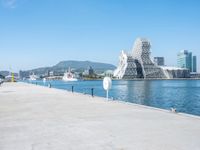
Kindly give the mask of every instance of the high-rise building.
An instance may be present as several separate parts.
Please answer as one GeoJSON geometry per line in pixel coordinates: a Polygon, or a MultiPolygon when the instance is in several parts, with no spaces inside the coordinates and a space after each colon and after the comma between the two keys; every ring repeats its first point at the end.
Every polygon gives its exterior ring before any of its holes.
{"type": "Polygon", "coordinates": [[[177,63],[178,67],[182,68],[186,68],[189,69],[190,73],[191,72],[193,71],[192,66],[192,52],[187,51],[189,50],[184,50],[180,52],[179,52],[177,56],[177,63]]]}
{"type": "Polygon", "coordinates": [[[192,63],[192,72],[197,72],[197,57],[195,56],[193,56],[192,63]]]}
{"type": "Polygon", "coordinates": [[[154,63],[159,66],[164,66],[164,57],[154,57],[154,63]]]}

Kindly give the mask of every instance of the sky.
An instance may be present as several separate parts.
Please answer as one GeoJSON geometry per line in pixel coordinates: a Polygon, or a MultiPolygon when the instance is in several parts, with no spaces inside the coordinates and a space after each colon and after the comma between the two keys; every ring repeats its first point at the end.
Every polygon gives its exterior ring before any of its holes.
{"type": "MultiPolygon", "coordinates": [[[[60,61],[67,60],[87,60],[114,64],[118,65],[120,51],[124,50],[128,52],[132,49],[134,41],[139,37],[143,37],[150,40],[152,47],[151,46],[152,57],[157,56],[164,56],[166,65],[172,66],[176,66],[177,53],[181,50],[186,49],[192,52],[200,60],[200,0],[0,0],[0,70],[11,70],[15,71],[32,69],[39,67],[51,66],[56,64],[60,61]]],[[[198,67],[200,69],[199,60],[198,67]]]]}

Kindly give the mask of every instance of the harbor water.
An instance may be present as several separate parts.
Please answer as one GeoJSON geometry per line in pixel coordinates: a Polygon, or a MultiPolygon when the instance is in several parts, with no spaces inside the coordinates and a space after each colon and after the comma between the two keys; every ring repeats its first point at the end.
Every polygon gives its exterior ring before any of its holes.
{"type": "MultiPolygon", "coordinates": [[[[177,112],[181,112],[200,116],[200,80],[135,80],[131,81],[125,80],[112,80],[112,87],[109,92],[109,96],[110,100],[114,100],[122,101],[139,104],[153,107],[165,109],[169,110],[172,108],[176,108],[177,112]]],[[[69,91],[74,90],[72,91],[87,94],[91,94],[93,88],[94,96],[106,97],[106,91],[103,89],[102,80],[81,81],[71,82],[65,82],[60,80],[48,81],[44,82],[40,80],[36,81],[29,81],[29,83],[38,84],[38,85],[47,86],[50,84],[52,88],[64,89],[69,91]]]]}

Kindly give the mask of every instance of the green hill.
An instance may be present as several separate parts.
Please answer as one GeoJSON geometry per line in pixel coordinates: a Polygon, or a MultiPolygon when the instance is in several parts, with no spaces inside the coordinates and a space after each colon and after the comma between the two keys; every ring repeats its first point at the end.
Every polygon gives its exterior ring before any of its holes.
{"type": "Polygon", "coordinates": [[[63,74],[69,67],[74,71],[78,72],[82,72],[90,66],[96,71],[94,72],[100,73],[105,71],[106,70],[114,70],[116,67],[114,65],[110,64],[97,62],[87,61],[80,61],[70,60],[68,61],[62,61],[55,65],[51,67],[46,67],[38,68],[30,70],[25,71],[21,71],[20,74],[24,77],[28,76],[33,73],[39,75],[43,75],[47,73],[49,71],[53,71],[58,74],[63,74]]]}

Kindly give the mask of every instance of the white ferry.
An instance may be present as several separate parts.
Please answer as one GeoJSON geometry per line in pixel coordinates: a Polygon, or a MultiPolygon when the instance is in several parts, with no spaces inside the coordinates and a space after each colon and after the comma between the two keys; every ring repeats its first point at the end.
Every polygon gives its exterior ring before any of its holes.
{"type": "Polygon", "coordinates": [[[33,73],[33,74],[29,76],[29,80],[34,81],[38,79],[39,79],[39,77],[33,73]]]}
{"type": "Polygon", "coordinates": [[[78,81],[78,79],[73,76],[75,75],[71,73],[70,66],[68,70],[65,74],[64,72],[64,75],[62,79],[65,81],[78,81]]]}

